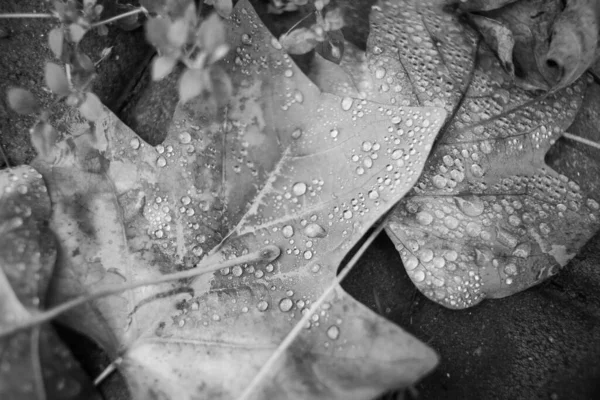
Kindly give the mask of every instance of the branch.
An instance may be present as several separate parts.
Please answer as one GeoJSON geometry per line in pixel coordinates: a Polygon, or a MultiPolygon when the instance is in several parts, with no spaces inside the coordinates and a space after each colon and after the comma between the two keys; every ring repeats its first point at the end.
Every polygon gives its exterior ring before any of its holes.
{"type": "Polygon", "coordinates": [[[257,251],[232,259],[217,263],[206,263],[207,265],[200,263],[193,269],[170,274],[154,279],[144,280],[121,285],[117,285],[111,286],[94,291],[84,296],[77,297],[48,310],[39,313],[24,321],[17,325],[0,330],[0,339],[7,336],[28,328],[36,326],[49,321],[66,312],[78,306],[94,300],[137,288],[144,286],[148,286],[193,277],[225,268],[232,267],[241,264],[252,263],[261,261],[266,262],[270,262],[276,259],[280,254],[280,249],[274,245],[269,245],[257,251]]]}

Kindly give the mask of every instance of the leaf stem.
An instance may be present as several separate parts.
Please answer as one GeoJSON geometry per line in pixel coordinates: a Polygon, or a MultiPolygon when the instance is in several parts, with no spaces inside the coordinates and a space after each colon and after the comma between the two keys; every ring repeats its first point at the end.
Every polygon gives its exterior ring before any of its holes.
{"type": "Polygon", "coordinates": [[[49,14],[29,13],[3,13],[1,14],[0,15],[0,19],[13,18],[54,18],[57,17],[53,14],[49,14]]]}
{"type": "Polygon", "coordinates": [[[99,26],[111,23],[116,21],[145,11],[145,7],[140,7],[129,11],[122,14],[117,15],[102,21],[97,22],[91,25],[91,28],[95,28],[99,26]]]}
{"type": "Polygon", "coordinates": [[[39,313],[24,321],[19,324],[0,330],[0,339],[4,337],[25,329],[47,322],[68,311],[78,306],[94,300],[137,288],[144,286],[148,286],[193,277],[225,268],[232,267],[241,264],[259,262],[259,261],[270,262],[277,258],[280,254],[280,250],[277,246],[269,245],[257,251],[232,259],[220,262],[200,262],[195,268],[162,276],[158,278],[138,281],[121,285],[117,285],[101,288],[86,295],[74,298],[48,310],[39,313]]]}
{"type": "Polygon", "coordinates": [[[276,371],[275,364],[278,360],[290,346],[303,330],[312,317],[329,296],[340,284],[347,276],[364,253],[383,229],[386,221],[382,221],[379,225],[370,235],[352,258],[335,278],[333,282],[313,304],[309,309],[296,324],[261,368],[257,375],[252,380],[238,400],[249,400],[254,390],[258,387],[261,382],[266,380],[270,374],[276,371]]]}
{"type": "Polygon", "coordinates": [[[567,132],[564,132],[563,135],[565,138],[573,140],[587,145],[594,148],[599,149],[600,149],[600,143],[595,142],[585,138],[571,134],[567,132]]]}
{"type": "Polygon", "coordinates": [[[117,369],[115,368],[122,363],[123,359],[122,357],[118,357],[118,358],[109,364],[94,381],[94,386],[98,386],[101,382],[113,372],[117,369]]]}
{"type": "Polygon", "coordinates": [[[300,24],[308,18],[312,16],[315,12],[311,12],[302,18],[298,21],[290,28],[289,27],[288,31],[284,34],[287,35],[300,24]]]}

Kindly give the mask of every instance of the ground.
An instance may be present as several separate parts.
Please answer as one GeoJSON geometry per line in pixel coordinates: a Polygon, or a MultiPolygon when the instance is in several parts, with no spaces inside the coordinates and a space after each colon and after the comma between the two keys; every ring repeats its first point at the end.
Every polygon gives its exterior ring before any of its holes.
{"type": "MultiPolygon", "coordinates": [[[[405,272],[398,254],[384,233],[371,247],[344,284],[346,290],[366,305],[398,324],[435,349],[440,354],[441,362],[437,369],[416,387],[420,399],[600,399],[600,235],[596,235],[558,275],[541,285],[504,299],[486,300],[469,310],[452,311],[430,301],[417,291],[405,272]]],[[[159,143],[164,136],[177,96],[172,87],[176,76],[158,84],[148,84],[148,64],[153,52],[143,41],[143,29],[127,32],[112,28],[107,38],[92,34],[83,45],[95,61],[103,48],[113,46],[111,57],[100,64],[94,90],[107,105],[140,135],[152,143],[159,143]]],[[[0,92],[16,85],[31,89],[48,103],[49,95],[43,91],[43,64],[53,58],[46,45],[46,34],[50,26],[49,20],[0,21],[0,53],[0,92]]],[[[34,156],[27,133],[31,119],[18,117],[7,109],[5,97],[0,96],[0,142],[11,165],[27,163],[34,156]]],[[[548,154],[546,162],[565,175],[575,170],[584,175],[579,179],[592,185],[599,185],[600,167],[578,155],[598,156],[592,150],[561,139],[548,154]]],[[[89,374],[95,378],[109,361],[94,345],[61,328],[61,334],[89,374]]],[[[595,83],[585,102],[591,106],[570,131],[600,142],[600,119],[593,106],[600,111],[600,85],[595,83]]],[[[47,12],[46,5],[36,0],[3,0],[0,4],[0,12],[47,12]]],[[[123,400],[129,397],[122,378],[114,374],[100,386],[106,398],[123,400]]],[[[355,41],[364,40],[364,34],[358,32],[355,41]]],[[[5,163],[0,156],[0,167],[5,163]]]]}

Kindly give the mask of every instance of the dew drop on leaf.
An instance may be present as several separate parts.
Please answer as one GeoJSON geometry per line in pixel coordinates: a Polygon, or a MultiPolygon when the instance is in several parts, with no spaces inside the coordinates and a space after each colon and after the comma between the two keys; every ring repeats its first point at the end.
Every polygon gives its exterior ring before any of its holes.
{"type": "Polygon", "coordinates": [[[178,135],[180,143],[185,144],[189,144],[191,141],[191,136],[189,132],[185,131],[186,132],[183,132],[178,135]]]}
{"type": "Polygon", "coordinates": [[[404,154],[402,149],[395,149],[392,153],[391,157],[393,160],[397,160],[401,158],[403,155],[404,154]]]}
{"type": "Polygon", "coordinates": [[[415,271],[413,275],[413,279],[417,282],[422,282],[425,278],[425,273],[421,270],[417,270],[419,271],[415,271]]]}
{"type": "Polygon", "coordinates": [[[287,298],[283,298],[279,303],[279,308],[282,312],[286,312],[290,311],[293,306],[293,301],[289,298],[285,297],[287,298]]]}
{"type": "Polygon", "coordinates": [[[340,331],[338,327],[339,326],[333,325],[329,327],[327,331],[327,335],[330,339],[335,340],[339,339],[340,331]]]}
{"type": "Polygon", "coordinates": [[[416,215],[416,219],[419,224],[425,226],[431,224],[433,220],[433,217],[429,212],[425,211],[421,211],[416,215]]]}
{"type": "Polygon", "coordinates": [[[341,108],[345,111],[346,111],[350,110],[353,104],[353,98],[349,97],[344,97],[341,102],[341,108]]]}
{"type": "Polygon", "coordinates": [[[167,163],[166,159],[164,157],[160,156],[157,160],[157,166],[161,167],[165,167],[167,163]]]}
{"type": "Polygon", "coordinates": [[[312,223],[307,225],[304,229],[304,231],[305,235],[311,238],[322,238],[326,236],[326,232],[324,228],[316,223],[312,223]]]}
{"type": "Polygon", "coordinates": [[[332,129],[330,132],[330,136],[335,139],[338,137],[339,133],[338,129],[332,129]]]}
{"type": "Polygon", "coordinates": [[[303,182],[297,182],[299,183],[295,183],[292,188],[292,193],[296,196],[300,196],[305,194],[307,189],[307,185],[303,182]]]}
{"type": "Polygon", "coordinates": [[[286,238],[291,238],[294,234],[294,230],[292,226],[290,225],[285,225],[282,229],[282,235],[286,238]]]}
{"type": "Polygon", "coordinates": [[[376,190],[371,190],[370,192],[369,190],[368,196],[371,200],[375,200],[379,198],[379,192],[376,190]]]}
{"type": "Polygon", "coordinates": [[[257,309],[262,312],[263,312],[267,310],[269,305],[267,301],[263,300],[261,300],[257,305],[257,309]]]}
{"type": "Polygon", "coordinates": [[[139,149],[140,145],[140,140],[137,138],[132,138],[129,143],[131,148],[135,150],[139,149]]]}
{"type": "Polygon", "coordinates": [[[404,265],[407,270],[410,271],[415,269],[419,264],[419,262],[417,258],[413,256],[412,256],[408,258],[404,265]]]}

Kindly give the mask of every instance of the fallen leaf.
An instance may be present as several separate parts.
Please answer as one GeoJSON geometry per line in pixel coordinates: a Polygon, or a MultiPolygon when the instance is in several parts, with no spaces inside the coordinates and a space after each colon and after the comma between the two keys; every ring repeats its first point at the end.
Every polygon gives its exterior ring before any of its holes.
{"type": "Polygon", "coordinates": [[[380,89],[370,93],[370,97],[415,105],[425,105],[432,101],[428,96],[402,99],[389,94],[399,73],[416,92],[449,99],[446,104],[449,116],[421,177],[411,193],[398,204],[390,218],[387,230],[398,249],[410,278],[427,297],[450,308],[463,308],[473,306],[485,298],[499,298],[521,291],[553,275],[566,264],[598,229],[598,202],[582,191],[578,179],[558,174],[545,164],[544,156],[550,147],[570,125],[581,104],[586,85],[584,79],[551,95],[537,97],[517,87],[503,71],[498,61],[483,43],[475,56],[465,58],[472,51],[447,48],[440,31],[459,33],[465,29],[451,12],[440,12],[444,1],[427,4],[399,0],[379,2],[371,16],[368,67],[362,69],[371,87],[380,89]],[[377,71],[385,65],[394,65],[400,72],[389,68],[385,74],[377,71]],[[446,83],[451,94],[441,89],[436,82],[446,83]],[[415,55],[428,51],[429,61],[415,55]],[[435,80],[435,76],[452,78],[435,80]]]}
{"type": "MultiPolygon", "coordinates": [[[[135,398],[234,398],[239,396],[311,304],[334,282],[336,271],[344,256],[377,220],[402,198],[418,177],[446,113],[441,108],[385,106],[360,99],[321,93],[302,73],[264,27],[246,0],[241,0],[231,16],[230,53],[220,63],[233,82],[233,95],[215,118],[199,99],[178,106],[167,140],[155,148],[143,142],[108,111],[93,124],[93,135],[88,124],[72,127],[72,141],[60,143],[54,165],[38,159],[34,165],[44,174],[53,202],[51,225],[61,244],[51,299],[55,305],[99,287],[160,277],[165,274],[253,252],[275,244],[282,252],[276,261],[238,266],[186,282],[148,286],[94,301],[67,314],[63,321],[101,344],[111,356],[124,358],[120,366],[135,398]]],[[[368,399],[388,389],[410,385],[436,365],[435,353],[400,328],[378,316],[337,288],[281,359],[269,378],[256,387],[255,398],[368,399]]]]}
{"type": "Polygon", "coordinates": [[[550,1],[544,0],[524,1],[520,0],[506,5],[500,2],[493,7],[491,3],[469,2],[460,6],[462,10],[467,10],[481,14],[470,14],[477,19],[485,18],[503,29],[490,30],[486,26],[478,25],[488,44],[494,49],[513,46],[506,39],[514,37],[514,48],[512,55],[518,85],[526,89],[557,90],[568,86],[581,76],[583,72],[589,68],[598,57],[598,35],[600,24],[600,6],[593,0],[550,1]],[[511,35],[506,35],[506,30],[510,31],[511,35]]]}
{"type": "MultiPolygon", "coordinates": [[[[31,167],[23,166],[0,171],[0,227],[0,323],[0,329],[25,320],[44,306],[44,299],[56,256],[56,248],[53,235],[44,222],[50,216],[50,200],[40,174],[31,167]]],[[[94,387],[68,350],[60,341],[49,325],[41,325],[31,330],[17,333],[0,339],[0,399],[99,399],[94,387]]]]}
{"type": "Polygon", "coordinates": [[[478,32],[483,36],[487,44],[494,52],[500,61],[502,66],[509,76],[514,79],[515,71],[513,60],[513,54],[515,43],[512,33],[507,27],[498,21],[478,15],[474,14],[469,16],[469,18],[477,28],[478,32]]]}

